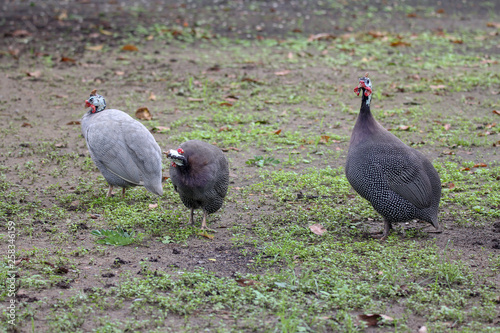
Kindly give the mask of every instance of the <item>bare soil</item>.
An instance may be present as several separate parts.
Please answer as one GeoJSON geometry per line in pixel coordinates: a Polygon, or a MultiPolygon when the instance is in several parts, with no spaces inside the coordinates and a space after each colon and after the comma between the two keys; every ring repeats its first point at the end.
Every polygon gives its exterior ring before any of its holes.
{"type": "MultiPolygon", "coordinates": [[[[127,33],[134,37],[137,25],[150,26],[156,23],[187,25],[197,24],[211,34],[231,38],[271,38],[325,32],[334,34],[344,32],[349,27],[341,25],[342,19],[365,11],[368,5],[384,6],[378,3],[353,1],[352,12],[335,12],[326,7],[295,1],[260,2],[232,1],[216,5],[209,1],[44,1],[30,7],[30,1],[7,1],[0,3],[0,61],[2,69],[0,76],[0,127],[4,130],[15,128],[15,134],[3,137],[0,162],[6,168],[7,179],[30,192],[28,200],[40,200],[43,206],[59,205],[53,195],[48,195],[42,190],[56,183],[68,191],[74,191],[74,181],[79,175],[79,170],[68,169],[64,176],[51,177],[51,169],[44,168],[42,159],[37,154],[18,157],[17,153],[24,148],[37,147],[37,142],[50,141],[61,143],[57,148],[60,152],[74,152],[82,158],[89,155],[78,125],[66,125],[77,120],[84,114],[83,101],[89,93],[86,87],[92,82],[97,83],[114,108],[127,109],[126,91],[146,95],[152,91],[159,97],[165,90],[165,80],[159,80],[147,85],[126,76],[118,78],[107,74],[122,70],[104,55],[87,50],[85,45],[105,43],[108,47],[119,47],[127,42],[127,33]],[[19,178],[11,168],[33,160],[40,168],[40,176],[35,183],[19,178]],[[42,67],[45,54],[52,54],[56,60],[51,69],[43,69],[41,75],[30,74],[42,67]],[[119,33],[116,37],[95,33],[97,27],[119,33]],[[328,14],[314,19],[304,19],[317,10],[325,10],[328,14]],[[77,61],[60,62],[61,57],[69,57],[77,61]],[[251,3],[258,4],[259,10],[249,9],[251,3]],[[298,28],[297,17],[304,18],[302,25],[298,28]]],[[[19,289],[18,298],[23,303],[57,296],[62,289],[70,294],[82,290],[89,292],[97,285],[112,286],[121,272],[126,270],[140,275],[142,260],[149,260],[152,268],[175,272],[203,267],[219,276],[234,276],[256,271],[252,263],[252,253],[259,251],[249,244],[243,245],[250,254],[245,256],[232,243],[229,228],[236,223],[251,224],[250,218],[241,220],[235,218],[241,212],[234,202],[227,202],[221,212],[211,217],[210,226],[217,231],[214,239],[190,238],[186,245],[164,244],[149,240],[137,247],[110,247],[90,266],[84,257],[77,266],[84,272],[84,277],[68,272],[67,284],[34,292],[19,289]]],[[[256,78],[273,80],[273,68],[236,66],[226,67],[222,63],[220,70],[213,71],[191,59],[203,51],[196,42],[184,48],[154,42],[141,46],[140,52],[123,55],[131,62],[125,69],[141,75],[161,75],[168,72],[173,81],[204,72],[210,78],[249,73],[256,78]],[[161,52],[169,47],[169,55],[158,61],[151,61],[147,58],[161,52]]],[[[394,17],[383,26],[373,26],[369,20],[366,28],[390,30],[429,30],[440,29],[448,31],[483,25],[490,11],[500,10],[500,3],[493,1],[492,8],[474,1],[451,1],[440,1],[446,15],[434,18],[422,18],[416,23],[405,17],[394,17]]],[[[500,227],[497,223],[484,228],[461,228],[444,219],[444,233],[430,235],[440,247],[449,247],[465,258],[474,258],[478,270],[488,265],[488,254],[498,255],[500,250],[500,227]]],[[[47,219],[33,222],[33,237],[23,237],[17,242],[19,249],[46,248],[54,251],[58,247],[49,241],[54,232],[67,232],[67,227],[47,219]]],[[[231,193],[249,184],[246,175],[255,172],[244,163],[259,151],[249,146],[244,150],[227,152],[232,164],[231,193]]],[[[154,103],[144,98],[143,104],[155,110],[156,121],[165,126],[186,115],[178,112],[174,103],[163,98],[154,103]]],[[[328,68],[310,68],[304,73],[310,81],[330,81],[336,86],[350,86],[360,73],[345,73],[334,77],[328,68]]],[[[74,211],[74,219],[82,221],[77,241],[72,247],[92,248],[95,240],[89,236],[89,212],[69,206],[67,211],[74,211]]],[[[454,95],[437,96],[431,92],[423,92],[418,98],[437,101],[435,105],[443,113],[458,106],[454,95]]],[[[457,155],[490,163],[498,162],[497,157],[479,148],[457,150],[457,155]]],[[[341,142],[336,146],[343,152],[339,160],[316,162],[315,167],[344,166],[348,142],[341,142]]],[[[356,116],[344,115],[341,127],[337,129],[339,135],[348,135],[356,116]]],[[[163,150],[175,145],[164,134],[154,133],[163,150]]],[[[423,149],[431,160],[445,158],[441,152],[423,149]]],[[[400,94],[383,106],[399,105],[407,100],[400,94]]],[[[380,221],[367,221],[370,231],[381,230],[383,225],[380,221]]],[[[285,129],[297,129],[304,119],[297,119],[285,129]]],[[[326,115],[325,122],[333,123],[339,120],[336,115],[326,115]]],[[[302,76],[280,79],[291,85],[302,76]]],[[[423,227],[420,223],[411,222],[404,228],[423,227]]],[[[47,329],[42,320],[35,326],[41,330],[47,329]]],[[[192,116],[204,113],[193,107],[192,116]]],[[[266,207],[250,207],[254,212],[266,207]]],[[[96,195],[101,195],[104,189],[96,189],[96,195]]],[[[351,102],[357,109],[359,100],[351,102]]],[[[500,289],[500,277],[495,280],[500,289]]],[[[500,52],[498,47],[490,53],[500,52]]],[[[95,178],[100,177],[96,169],[95,178]]]]}

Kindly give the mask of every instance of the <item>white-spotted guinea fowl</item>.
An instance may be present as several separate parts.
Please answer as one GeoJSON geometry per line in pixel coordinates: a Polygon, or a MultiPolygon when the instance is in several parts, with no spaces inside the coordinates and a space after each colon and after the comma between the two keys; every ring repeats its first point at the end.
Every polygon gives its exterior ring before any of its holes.
{"type": "Polygon", "coordinates": [[[95,89],[85,103],[90,109],[83,117],[81,122],[82,132],[92,159],[106,180],[109,185],[108,197],[112,195],[112,190],[114,186],[122,187],[122,195],[124,196],[127,187],[138,186],[143,186],[149,191],[158,195],[163,195],[162,180],[162,155],[161,150],[153,136],[145,126],[122,111],[114,109],[106,109],[106,104],[103,97],[97,94],[95,89]]]}
{"type": "Polygon", "coordinates": [[[195,209],[201,208],[203,212],[202,229],[207,229],[207,215],[216,212],[222,205],[228,189],[229,179],[229,169],[228,162],[223,152],[217,147],[202,141],[196,140],[191,140],[181,144],[177,150],[172,149],[166,154],[172,162],[170,169],[170,178],[183,203],[186,207],[191,209],[190,220],[190,224],[194,223],[193,213],[195,209]]]}
{"type": "Polygon", "coordinates": [[[393,223],[417,219],[431,223],[438,231],[440,229],[437,217],[441,193],[441,184],[439,176],[436,170],[426,157],[418,151],[406,145],[399,139],[384,128],[375,120],[370,110],[372,91],[371,82],[367,74],[359,80],[359,85],[354,90],[358,95],[362,91],[362,99],[361,108],[351,136],[345,172],[349,182],[356,192],[371,203],[375,210],[383,216],[385,225],[382,239],[387,238],[393,223]]]}

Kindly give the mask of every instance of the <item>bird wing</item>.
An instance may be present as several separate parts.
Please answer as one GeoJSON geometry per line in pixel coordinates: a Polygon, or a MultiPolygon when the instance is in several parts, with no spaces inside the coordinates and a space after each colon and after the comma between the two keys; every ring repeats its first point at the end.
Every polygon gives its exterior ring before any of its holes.
{"type": "Polygon", "coordinates": [[[418,208],[422,209],[430,206],[432,197],[432,187],[429,177],[426,172],[427,168],[422,164],[430,163],[424,156],[413,149],[408,150],[409,146],[404,149],[400,149],[393,147],[385,154],[384,158],[389,159],[389,163],[384,163],[380,165],[387,180],[389,188],[414,205],[418,208]]]}
{"type": "Polygon", "coordinates": [[[228,188],[229,182],[229,167],[228,162],[225,156],[223,155],[222,154],[218,160],[219,165],[218,170],[218,180],[216,184],[215,189],[218,195],[223,198],[226,196],[228,188]]]}
{"type": "MultiPolygon", "coordinates": [[[[156,149],[157,145],[153,137],[149,138],[150,133],[143,125],[125,114],[121,115],[113,114],[113,117],[107,118],[107,121],[95,121],[86,128],[85,136],[89,150],[94,158],[99,161],[111,172],[121,178],[131,183],[138,185],[143,185],[145,176],[155,167],[147,162],[147,157],[153,149],[150,140],[153,140],[156,149]]],[[[158,151],[152,153],[160,155],[160,165],[161,163],[161,152],[158,146],[158,151]]]]}

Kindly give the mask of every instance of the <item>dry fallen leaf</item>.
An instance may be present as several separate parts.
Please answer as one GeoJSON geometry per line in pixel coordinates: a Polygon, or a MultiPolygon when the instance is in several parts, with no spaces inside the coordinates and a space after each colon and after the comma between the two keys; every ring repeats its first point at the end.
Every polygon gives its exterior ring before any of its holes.
{"type": "Polygon", "coordinates": [[[192,98],[191,97],[187,98],[188,101],[193,102],[202,102],[205,100],[202,98],[192,98]]]}
{"type": "Polygon", "coordinates": [[[487,27],[498,28],[500,29],[500,22],[487,22],[487,27]]]}
{"type": "Polygon", "coordinates": [[[223,102],[218,105],[223,106],[227,106],[228,107],[233,106],[233,104],[228,102],[223,102]]]}
{"type": "Polygon", "coordinates": [[[68,57],[65,57],[63,56],[60,61],[63,62],[77,63],[76,62],[76,60],[72,58],[68,57]]]}
{"type": "Polygon", "coordinates": [[[112,32],[101,28],[100,30],[99,28],[99,32],[104,35],[111,36],[113,33],[112,32]]]}
{"type": "Polygon", "coordinates": [[[21,258],[15,261],[14,264],[16,266],[20,265],[22,261],[26,261],[28,262],[31,260],[28,258],[23,258],[25,257],[21,258]]]}
{"type": "Polygon", "coordinates": [[[259,84],[263,84],[264,83],[255,79],[246,77],[247,78],[244,78],[240,81],[245,82],[250,82],[259,84]]]}
{"type": "Polygon", "coordinates": [[[392,317],[382,314],[361,314],[357,317],[361,320],[366,322],[368,326],[379,326],[379,322],[380,320],[384,320],[387,322],[392,322],[394,319],[392,317]]]}
{"type": "Polygon", "coordinates": [[[237,151],[241,150],[235,147],[227,147],[225,148],[221,148],[222,151],[226,152],[232,150],[237,151]]]}
{"type": "Polygon", "coordinates": [[[323,143],[325,144],[329,142],[330,136],[324,135],[323,134],[320,138],[319,143],[323,143]]]}
{"type": "Polygon", "coordinates": [[[473,167],[477,168],[478,167],[487,167],[487,164],[483,163],[477,163],[479,164],[475,164],[473,167]]]}
{"type": "Polygon", "coordinates": [[[492,113],[498,115],[500,115],[500,111],[496,110],[493,110],[492,113]]]}
{"type": "Polygon", "coordinates": [[[79,200],[75,200],[71,202],[69,207],[70,207],[71,210],[75,210],[80,204],[80,201],[79,200]]]}
{"type": "Polygon", "coordinates": [[[274,132],[274,134],[279,135],[280,134],[282,130],[280,129],[278,129],[278,130],[274,132]]]}
{"type": "Polygon", "coordinates": [[[146,107],[142,107],[137,109],[135,115],[138,119],[145,120],[152,120],[152,116],[148,108],[146,107]]]}
{"type": "Polygon", "coordinates": [[[14,48],[10,46],[9,47],[8,52],[13,58],[18,59],[19,53],[20,53],[20,49],[18,48],[14,48]]]}
{"type": "Polygon", "coordinates": [[[442,127],[444,127],[444,130],[448,131],[451,127],[451,124],[446,124],[442,127]]]}
{"type": "Polygon", "coordinates": [[[23,127],[34,127],[29,123],[25,122],[20,126],[23,127]]]}
{"type": "Polygon", "coordinates": [[[255,280],[247,279],[236,279],[238,280],[234,280],[238,283],[239,286],[245,287],[257,285],[262,284],[261,282],[255,280]]]}
{"type": "Polygon", "coordinates": [[[66,124],[67,125],[80,125],[81,124],[80,121],[71,121],[66,124]]]}
{"type": "Polygon", "coordinates": [[[450,182],[450,183],[447,184],[447,186],[449,189],[453,189],[455,186],[455,184],[450,182]]]}
{"type": "Polygon", "coordinates": [[[410,126],[406,125],[400,125],[398,128],[399,130],[406,131],[410,129],[410,126]]]}
{"type": "Polygon", "coordinates": [[[430,85],[429,87],[434,90],[443,89],[447,88],[446,87],[445,85],[430,85]]]}
{"type": "Polygon", "coordinates": [[[26,74],[31,77],[38,78],[42,75],[42,72],[40,70],[36,70],[32,72],[27,72],[26,74]]]}
{"type": "Polygon", "coordinates": [[[401,40],[398,40],[393,42],[389,45],[393,47],[407,46],[411,46],[411,43],[405,42],[401,40]]]}
{"type": "Polygon", "coordinates": [[[128,51],[135,52],[140,50],[134,45],[130,44],[127,44],[122,47],[123,52],[124,51],[128,51]]]}
{"type": "Polygon", "coordinates": [[[386,32],[376,31],[369,31],[368,34],[374,38],[381,38],[387,36],[387,33],[386,32]]]}
{"type": "Polygon", "coordinates": [[[158,127],[154,127],[153,130],[155,132],[165,132],[170,130],[170,127],[160,126],[156,126],[158,127]]]}
{"type": "Polygon", "coordinates": [[[118,76],[122,76],[126,73],[123,71],[115,71],[115,74],[118,76]]]}
{"type": "Polygon", "coordinates": [[[319,40],[324,40],[335,39],[337,36],[334,35],[329,33],[318,33],[320,34],[310,35],[310,37],[308,39],[309,42],[319,40]]]}
{"type": "Polygon", "coordinates": [[[284,71],[280,71],[273,73],[278,76],[283,76],[287,75],[292,71],[288,70],[282,70],[284,71]]]}
{"type": "Polygon", "coordinates": [[[156,204],[149,204],[149,209],[154,209],[158,207],[158,206],[157,202],[156,204]]]}
{"type": "Polygon", "coordinates": [[[92,51],[100,51],[102,50],[104,45],[103,44],[99,44],[99,45],[90,46],[86,46],[86,49],[92,51]]]}
{"type": "Polygon", "coordinates": [[[13,37],[17,37],[21,38],[26,37],[31,35],[31,33],[26,30],[22,30],[16,30],[9,34],[9,35],[13,37]]]}
{"type": "Polygon", "coordinates": [[[318,224],[312,224],[314,225],[309,226],[309,228],[314,234],[318,235],[322,235],[327,231],[322,225],[318,224]]]}
{"type": "Polygon", "coordinates": [[[199,235],[209,239],[213,239],[214,237],[214,235],[208,234],[204,229],[199,235]]]}
{"type": "Polygon", "coordinates": [[[152,92],[151,91],[148,99],[152,101],[155,101],[156,99],[156,95],[152,92]]]}
{"type": "Polygon", "coordinates": [[[57,20],[62,21],[66,20],[68,17],[68,15],[67,10],[62,10],[57,16],[57,20]]]}
{"type": "Polygon", "coordinates": [[[418,333],[428,333],[428,331],[426,327],[427,326],[421,326],[420,328],[419,326],[418,333]]]}

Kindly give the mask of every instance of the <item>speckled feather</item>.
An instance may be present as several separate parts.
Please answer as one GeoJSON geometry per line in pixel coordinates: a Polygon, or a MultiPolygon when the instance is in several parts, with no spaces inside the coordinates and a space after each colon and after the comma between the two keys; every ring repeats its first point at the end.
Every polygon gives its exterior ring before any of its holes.
{"type": "Polygon", "coordinates": [[[438,228],[437,216],[441,192],[441,183],[438,173],[426,157],[418,151],[406,145],[399,139],[380,125],[372,116],[369,105],[369,99],[363,92],[362,107],[352,133],[346,166],[346,176],[351,185],[361,196],[369,201],[377,212],[381,214],[388,223],[407,221],[413,219],[420,219],[430,223],[438,228]]]}
{"type": "Polygon", "coordinates": [[[229,169],[228,162],[223,152],[217,147],[202,141],[196,140],[191,140],[181,144],[180,147],[184,150],[183,154],[187,162],[184,166],[170,166],[170,177],[175,189],[179,194],[184,205],[188,208],[196,209],[201,208],[209,214],[213,213],[220,209],[222,205],[228,189],[229,179],[229,169]]]}
{"type": "Polygon", "coordinates": [[[162,157],[161,150],[154,138],[144,125],[120,110],[110,109],[95,113],[87,112],[82,119],[82,133],[86,141],[92,159],[107,181],[112,186],[128,187],[135,186],[143,186],[149,191],[158,195],[163,195],[162,182],[162,157]]]}

